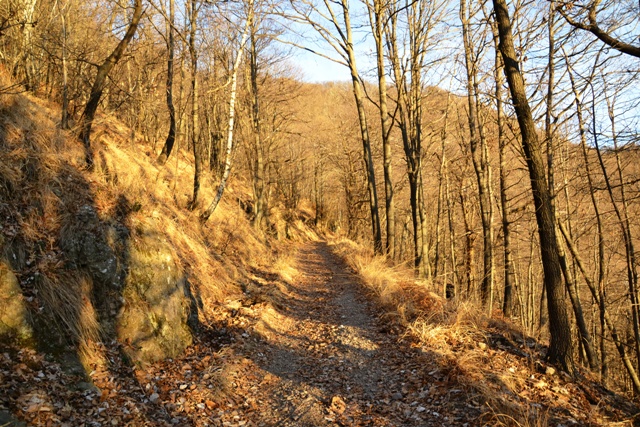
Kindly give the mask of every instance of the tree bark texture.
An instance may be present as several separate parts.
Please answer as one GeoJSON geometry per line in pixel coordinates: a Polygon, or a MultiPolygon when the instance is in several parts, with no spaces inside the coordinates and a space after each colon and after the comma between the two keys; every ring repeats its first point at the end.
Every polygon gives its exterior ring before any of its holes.
{"type": "Polygon", "coordinates": [[[547,358],[551,363],[556,363],[572,375],[575,369],[573,359],[573,347],[570,327],[563,290],[562,275],[558,253],[558,243],[556,238],[555,223],[551,202],[551,196],[545,173],[541,146],[538,138],[537,131],[526,95],[523,78],[518,64],[511,31],[511,24],[506,0],[493,0],[494,8],[500,39],[500,51],[504,60],[505,71],[520,129],[522,144],[525,155],[532,188],[540,245],[549,318],[549,326],[551,338],[547,358]]]}

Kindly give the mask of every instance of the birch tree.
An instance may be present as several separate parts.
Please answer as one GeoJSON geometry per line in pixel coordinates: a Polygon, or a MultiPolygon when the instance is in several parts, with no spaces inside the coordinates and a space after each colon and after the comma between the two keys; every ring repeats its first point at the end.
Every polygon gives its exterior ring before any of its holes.
{"type": "Polygon", "coordinates": [[[241,63],[247,40],[248,39],[254,17],[254,0],[248,0],[247,5],[247,15],[238,50],[233,65],[230,82],[229,111],[229,118],[228,125],[224,167],[221,179],[216,192],[214,198],[209,206],[200,216],[201,223],[205,223],[213,213],[217,207],[223,195],[229,177],[231,172],[234,141],[234,126],[235,120],[238,72],[241,63]]]}

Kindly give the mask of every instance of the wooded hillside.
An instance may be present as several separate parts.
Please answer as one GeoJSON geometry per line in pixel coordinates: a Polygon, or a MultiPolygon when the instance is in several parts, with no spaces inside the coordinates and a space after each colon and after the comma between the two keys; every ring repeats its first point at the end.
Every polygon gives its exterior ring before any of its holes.
{"type": "Polygon", "coordinates": [[[469,304],[489,319],[503,319],[523,334],[548,344],[545,359],[572,378],[588,377],[632,398],[640,393],[640,288],[636,247],[640,233],[640,152],[638,148],[639,3],[630,1],[601,0],[533,2],[422,0],[294,1],[250,0],[223,2],[196,0],[4,0],[0,6],[0,241],[6,309],[0,323],[0,334],[53,352],[70,345],[77,357],[89,360],[105,337],[122,343],[126,358],[151,363],[181,354],[193,341],[189,322],[198,320],[198,307],[215,306],[246,291],[248,282],[287,270],[288,239],[299,240],[318,234],[351,238],[385,261],[385,268],[407,271],[415,293],[430,292],[453,304],[469,304]],[[296,62],[302,51],[342,64],[351,76],[350,81],[308,82],[296,62]]]}

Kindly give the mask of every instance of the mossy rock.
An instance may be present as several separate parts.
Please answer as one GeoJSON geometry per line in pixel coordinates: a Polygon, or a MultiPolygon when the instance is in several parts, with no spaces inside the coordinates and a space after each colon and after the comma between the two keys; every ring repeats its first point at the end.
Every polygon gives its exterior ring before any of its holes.
{"type": "Polygon", "coordinates": [[[144,231],[132,239],[129,255],[128,273],[123,292],[125,302],[117,326],[118,339],[124,343],[129,357],[138,363],[150,363],[164,358],[178,356],[192,341],[192,336],[187,323],[189,312],[189,302],[185,295],[185,280],[171,248],[159,235],[152,233],[144,234],[144,231]]]}
{"type": "Polygon", "coordinates": [[[24,304],[19,283],[15,275],[11,270],[7,262],[0,260],[0,340],[7,341],[16,341],[19,343],[25,343],[31,341],[33,337],[33,332],[29,324],[28,317],[28,312],[24,304]]]}

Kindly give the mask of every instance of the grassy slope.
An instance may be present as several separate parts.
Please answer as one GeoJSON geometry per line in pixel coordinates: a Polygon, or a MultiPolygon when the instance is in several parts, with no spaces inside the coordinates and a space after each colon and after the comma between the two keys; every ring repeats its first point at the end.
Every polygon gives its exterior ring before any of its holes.
{"type": "Polygon", "coordinates": [[[382,257],[374,257],[370,251],[346,239],[334,238],[331,243],[332,248],[362,277],[362,281],[374,297],[384,308],[387,316],[394,318],[407,339],[415,346],[433,355],[437,360],[445,382],[477,395],[478,405],[482,405],[485,415],[483,422],[488,425],[531,426],[564,425],[629,425],[637,425],[639,409],[624,397],[605,389],[591,373],[584,371],[574,380],[544,363],[545,346],[521,332],[513,323],[503,318],[498,311],[490,317],[469,303],[447,300],[427,290],[427,284],[410,280],[413,272],[400,268],[390,268],[382,257]]]}
{"type": "MultiPolygon", "coordinates": [[[[288,257],[283,243],[271,237],[257,235],[241,206],[251,199],[242,181],[232,180],[217,211],[204,227],[198,221],[199,210],[190,211],[185,208],[191,194],[193,172],[188,152],[178,149],[164,167],[156,166],[152,147],[131,138],[131,132],[111,117],[99,117],[92,136],[96,162],[95,171],[84,169],[82,145],[74,138],[75,132],[57,130],[58,107],[26,94],[13,94],[0,97],[0,214],[3,218],[0,233],[0,258],[3,270],[17,276],[32,333],[21,335],[22,340],[47,350],[72,347],[77,350],[86,365],[99,356],[92,347],[101,337],[118,338],[125,347],[136,345],[127,337],[136,335],[120,329],[139,327],[135,314],[125,318],[129,325],[122,327],[122,314],[133,312],[131,304],[140,304],[138,317],[143,317],[146,311],[187,311],[182,295],[152,295],[150,290],[139,291],[148,295],[144,302],[130,296],[128,289],[161,279],[176,281],[179,289],[186,287],[191,295],[191,308],[199,311],[200,321],[207,323],[207,309],[239,298],[247,286],[260,278],[286,270],[288,257]],[[78,233],[93,234],[90,251],[97,253],[87,261],[86,241],[78,238],[78,233]],[[99,285],[103,272],[105,282],[118,281],[114,286],[99,285]],[[81,224],[88,211],[89,225],[81,224]],[[78,252],[77,261],[70,252],[78,252]],[[167,270],[160,276],[156,270],[167,270]]],[[[293,239],[309,232],[300,219],[289,224],[275,223],[275,229],[286,229],[293,239]]],[[[200,196],[203,204],[212,199],[214,182],[207,182],[200,196]]],[[[163,357],[161,351],[153,357],[163,357]]]]}

